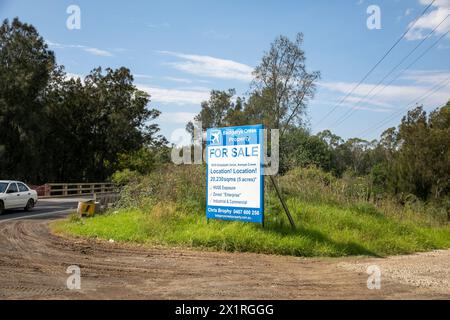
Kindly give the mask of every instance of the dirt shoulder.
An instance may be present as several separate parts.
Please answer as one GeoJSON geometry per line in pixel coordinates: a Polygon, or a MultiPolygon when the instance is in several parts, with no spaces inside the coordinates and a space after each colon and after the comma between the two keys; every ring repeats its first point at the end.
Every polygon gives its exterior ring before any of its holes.
{"type": "Polygon", "coordinates": [[[68,239],[51,234],[48,227],[49,219],[11,221],[0,224],[0,270],[2,277],[0,284],[0,299],[7,299],[420,299],[450,299],[450,250],[444,250],[382,259],[368,258],[303,258],[242,253],[211,252],[181,249],[143,247],[83,239],[68,239]],[[77,264],[81,269],[81,290],[70,291],[66,286],[66,268],[77,264]],[[382,273],[381,290],[368,290],[366,268],[370,265],[378,265],[382,273]]]}

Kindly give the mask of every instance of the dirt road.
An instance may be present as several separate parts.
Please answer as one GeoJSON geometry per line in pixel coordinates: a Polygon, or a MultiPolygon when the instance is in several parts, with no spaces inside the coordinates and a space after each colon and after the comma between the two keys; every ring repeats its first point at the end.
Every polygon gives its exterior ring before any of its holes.
{"type": "Polygon", "coordinates": [[[50,220],[46,217],[39,219],[17,220],[0,223],[0,299],[352,299],[396,299],[435,298],[450,299],[450,250],[429,253],[395,257],[385,259],[365,258],[315,259],[251,254],[206,252],[182,249],[148,248],[82,239],[65,239],[51,234],[47,226],[50,220]],[[378,265],[382,273],[380,290],[368,290],[366,269],[367,265],[378,265]],[[81,269],[81,290],[68,290],[66,268],[77,264],[81,269]]]}

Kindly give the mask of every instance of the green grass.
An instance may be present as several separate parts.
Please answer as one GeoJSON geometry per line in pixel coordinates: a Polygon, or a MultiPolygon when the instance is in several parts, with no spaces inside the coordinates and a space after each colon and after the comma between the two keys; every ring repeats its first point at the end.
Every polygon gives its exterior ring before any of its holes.
{"type": "Polygon", "coordinates": [[[285,217],[274,198],[267,207],[266,224],[265,228],[255,224],[236,222],[214,221],[207,223],[201,205],[192,200],[182,205],[168,202],[164,204],[155,205],[148,209],[123,209],[118,212],[86,219],[73,218],[53,223],[54,232],[124,242],[129,242],[153,245],[181,246],[230,251],[240,251],[301,256],[339,256],[358,255],[381,256],[409,253],[450,247],[450,228],[445,226],[437,227],[430,227],[411,221],[400,221],[391,217],[387,217],[370,204],[352,205],[340,205],[307,202],[292,197],[287,200],[297,225],[296,231],[290,228],[285,217]]]}

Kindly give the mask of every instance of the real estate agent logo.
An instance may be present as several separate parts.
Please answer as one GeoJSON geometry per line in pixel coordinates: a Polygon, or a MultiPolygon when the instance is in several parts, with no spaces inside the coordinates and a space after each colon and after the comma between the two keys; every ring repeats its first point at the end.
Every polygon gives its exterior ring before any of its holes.
{"type": "Polygon", "coordinates": [[[210,133],[210,142],[209,144],[214,146],[217,145],[221,145],[222,141],[222,134],[221,130],[211,130],[210,133]]]}

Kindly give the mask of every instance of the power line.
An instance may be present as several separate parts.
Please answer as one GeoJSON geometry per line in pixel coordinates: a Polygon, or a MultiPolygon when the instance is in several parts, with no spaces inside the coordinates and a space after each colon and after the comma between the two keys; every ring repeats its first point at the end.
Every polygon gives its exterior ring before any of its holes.
{"type": "Polygon", "coordinates": [[[383,61],[408,33],[414,26],[417,22],[428,10],[432,6],[436,0],[433,0],[415,20],[410,25],[408,28],[402,35],[390,48],[383,56],[366,74],[359,82],[359,83],[352,88],[351,91],[346,94],[344,98],[343,98],[323,117],[316,123],[316,127],[318,125],[337,109],[371,74],[378,66],[383,61]]]}
{"type": "Polygon", "coordinates": [[[376,125],[371,127],[370,128],[363,131],[359,136],[364,136],[368,134],[377,130],[393,119],[398,115],[403,113],[409,110],[410,106],[413,104],[417,104],[427,98],[431,96],[442,89],[442,88],[446,87],[450,79],[450,77],[448,77],[444,82],[443,84],[438,84],[436,85],[426,93],[420,97],[416,100],[411,101],[410,103],[406,105],[406,107],[395,112],[388,117],[383,120],[376,125]],[[371,130],[369,130],[373,128],[375,129],[371,130]]]}
{"type": "Polygon", "coordinates": [[[424,94],[413,100],[409,103],[403,108],[395,112],[383,120],[373,126],[366,129],[357,135],[363,137],[370,133],[374,132],[383,126],[398,115],[403,113],[408,110],[412,104],[417,104],[427,98],[431,96],[445,87],[450,83],[450,76],[443,81],[435,85],[429,90],[424,94]]]}
{"type": "MultiPolygon", "coordinates": [[[[429,38],[433,35],[436,30],[447,20],[450,15],[449,14],[425,37],[395,66],[373,87],[371,89],[364,97],[360,98],[356,104],[354,104],[354,107],[346,111],[342,116],[332,123],[331,127],[340,125],[349,118],[357,111],[356,107],[367,98],[369,97],[372,92],[376,89],[401,65],[429,38]]],[[[444,34],[432,45],[428,48],[417,58],[410,64],[393,78],[390,82],[382,87],[376,94],[372,96],[372,100],[377,94],[379,94],[387,87],[391,84],[397,79],[406,71],[410,68],[419,60],[441,40],[446,34],[444,34]]]]}
{"type": "MultiPolygon", "coordinates": [[[[412,62],[403,70],[402,70],[398,76],[393,79],[388,83],[381,88],[372,98],[373,98],[378,94],[382,92],[386,88],[394,82],[398,77],[401,74],[405,71],[411,68],[412,64],[413,65],[419,60],[435,46],[440,42],[439,41],[443,39],[446,35],[450,33],[450,30],[449,30],[439,38],[430,46],[418,57],[412,62]]],[[[342,122],[346,120],[345,118],[344,120],[339,123],[338,125],[340,125],[342,122]]]]}

